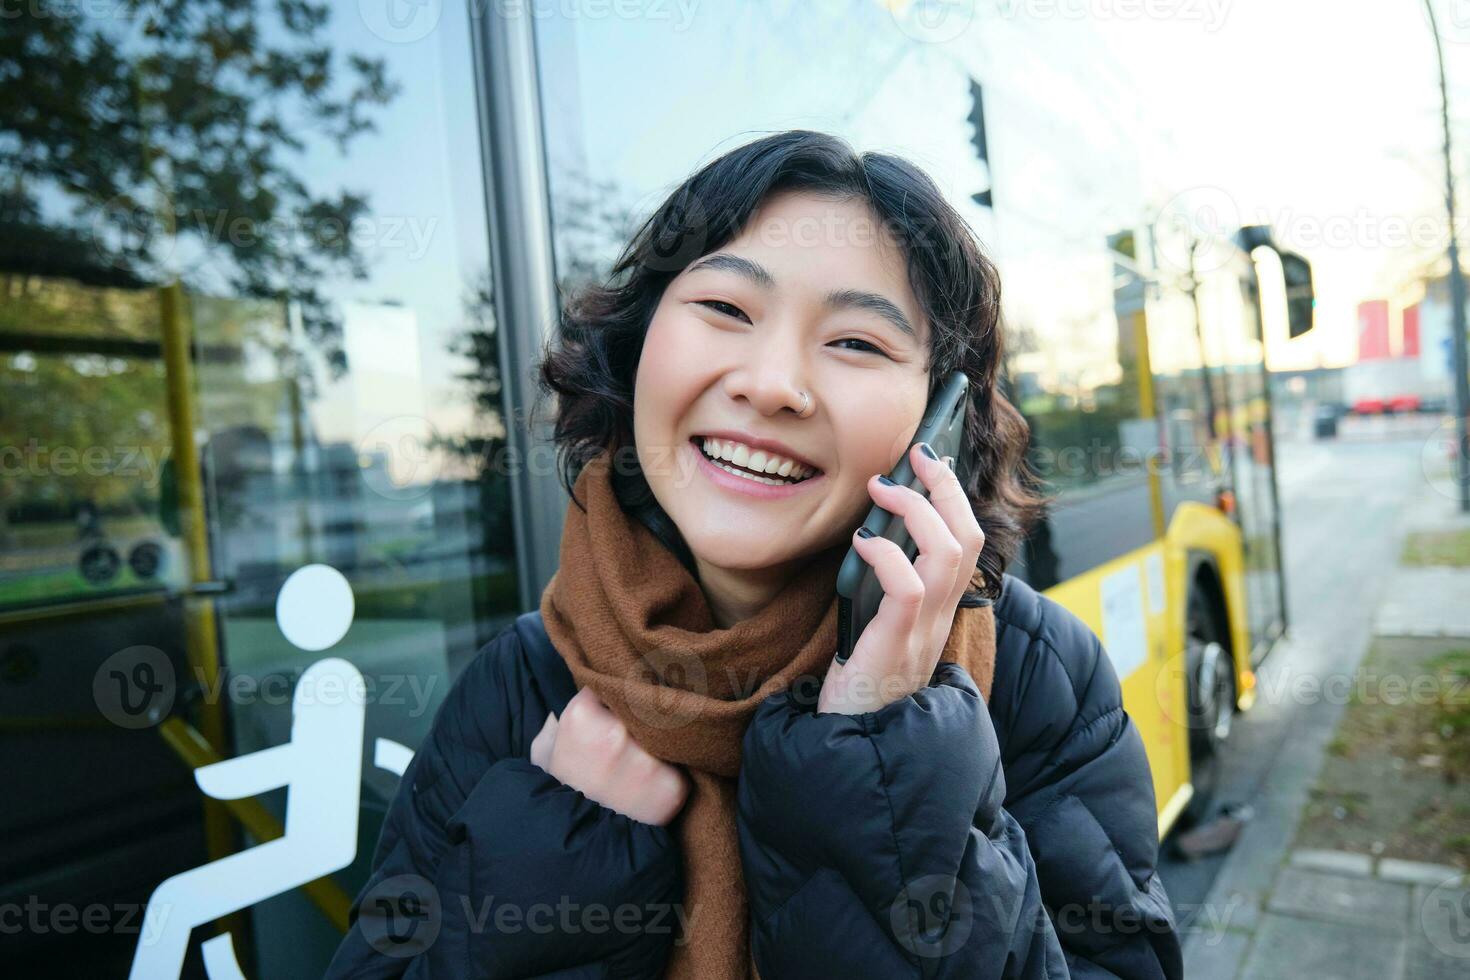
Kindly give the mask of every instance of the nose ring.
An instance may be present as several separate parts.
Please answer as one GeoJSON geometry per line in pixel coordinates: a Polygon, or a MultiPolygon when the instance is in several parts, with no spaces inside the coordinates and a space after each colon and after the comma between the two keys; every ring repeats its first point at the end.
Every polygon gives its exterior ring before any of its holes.
{"type": "Polygon", "coordinates": [[[810,397],[806,391],[802,390],[800,393],[803,399],[801,408],[797,413],[799,417],[803,418],[807,417],[810,404],[810,397]]]}

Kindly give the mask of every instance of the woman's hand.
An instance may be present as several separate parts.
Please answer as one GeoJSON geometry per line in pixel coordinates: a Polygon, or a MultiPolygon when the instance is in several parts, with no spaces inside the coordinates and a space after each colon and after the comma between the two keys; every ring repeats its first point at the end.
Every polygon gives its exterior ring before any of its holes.
{"type": "Polygon", "coordinates": [[[686,802],[689,789],[688,776],[679,768],[650,755],[634,741],[623,724],[590,688],[581,688],[568,702],[559,718],[551,713],[530,747],[530,760],[566,785],[578,790],[590,799],[637,821],[662,826],[672,820],[686,802]]]}
{"type": "Polygon", "coordinates": [[[957,476],[946,463],[925,453],[921,443],[910,450],[911,466],[929,492],[929,499],[907,487],[886,483],[876,475],[869,480],[870,495],[877,504],[903,520],[919,551],[912,565],[900,547],[883,537],[854,535],[854,547],[875,571],[885,595],[876,614],[864,630],[846,664],[831,664],[818,697],[817,711],[856,714],[872,711],[924,688],[933,674],[952,626],[957,606],[973,575],[985,538],[957,476]]]}

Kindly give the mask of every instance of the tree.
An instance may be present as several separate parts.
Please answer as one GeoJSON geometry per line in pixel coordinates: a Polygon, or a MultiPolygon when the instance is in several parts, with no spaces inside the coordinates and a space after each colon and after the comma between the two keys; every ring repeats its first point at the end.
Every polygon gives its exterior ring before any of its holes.
{"type": "Polygon", "coordinates": [[[307,337],[324,351],[335,375],[346,370],[339,320],[317,283],[335,271],[366,278],[365,260],[347,232],[370,208],[365,196],[345,189],[320,197],[295,174],[292,156],[304,149],[303,129],[320,131],[343,151],[354,137],[375,127],[367,113],[398,95],[381,59],[334,52],[322,36],[331,16],[329,4],[287,0],[268,5],[249,0],[121,1],[106,19],[58,15],[44,5],[25,4],[0,21],[0,242],[0,261],[6,271],[67,276],[96,285],[171,282],[176,277],[198,290],[206,272],[222,279],[221,290],[243,297],[295,301],[307,337]],[[84,259],[74,246],[84,240],[93,247],[84,259]],[[52,215],[58,201],[71,213],[52,215]]]}

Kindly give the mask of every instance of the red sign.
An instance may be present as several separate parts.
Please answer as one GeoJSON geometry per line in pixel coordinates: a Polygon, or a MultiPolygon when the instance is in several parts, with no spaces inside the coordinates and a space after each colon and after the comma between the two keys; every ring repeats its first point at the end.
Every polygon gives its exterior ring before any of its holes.
{"type": "Polygon", "coordinates": [[[1388,304],[1386,300],[1373,300],[1360,303],[1358,309],[1359,334],[1358,339],[1358,361],[1383,359],[1390,357],[1388,326],[1388,304]]]}
{"type": "Polygon", "coordinates": [[[1403,339],[1402,356],[1407,357],[1418,357],[1420,353],[1420,306],[1416,304],[1406,308],[1403,312],[1403,339]]]}

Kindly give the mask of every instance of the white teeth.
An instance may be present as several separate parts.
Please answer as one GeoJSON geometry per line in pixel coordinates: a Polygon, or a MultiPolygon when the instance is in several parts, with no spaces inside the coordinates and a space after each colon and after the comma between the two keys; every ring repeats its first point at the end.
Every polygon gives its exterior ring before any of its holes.
{"type": "Polygon", "coordinates": [[[802,480],[814,473],[814,469],[769,451],[755,450],[738,442],[705,437],[700,445],[704,454],[715,461],[724,460],[744,469],[721,466],[728,471],[755,481],[772,485],[785,485],[802,480]],[[757,476],[764,472],[768,477],[757,476]]]}
{"type": "Polygon", "coordinates": [[[790,481],[775,479],[759,476],[723,463],[716,463],[716,465],[727,472],[762,484],[775,486],[790,485],[790,481]]]}

